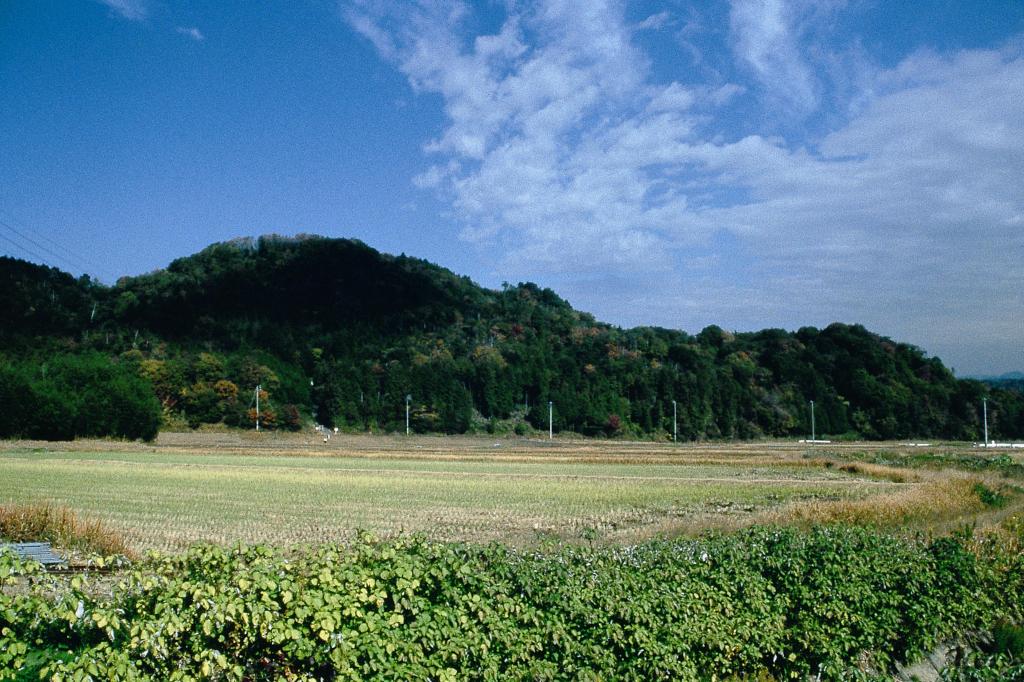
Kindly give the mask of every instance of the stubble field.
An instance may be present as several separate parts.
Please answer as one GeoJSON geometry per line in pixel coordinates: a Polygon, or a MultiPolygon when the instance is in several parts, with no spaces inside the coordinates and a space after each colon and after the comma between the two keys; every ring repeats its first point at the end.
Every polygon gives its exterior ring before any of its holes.
{"type": "Polygon", "coordinates": [[[295,544],[347,541],[360,529],[382,536],[421,532],[434,539],[506,542],[522,546],[550,539],[568,541],[629,543],[652,537],[694,533],[709,528],[736,528],[757,523],[806,523],[838,520],[883,526],[942,527],[1006,512],[988,507],[977,493],[978,485],[999,486],[984,474],[938,469],[923,470],[864,463],[874,451],[901,456],[899,445],[815,446],[783,442],[708,446],[613,442],[430,437],[336,436],[325,444],[317,434],[166,433],[151,445],[92,440],[69,443],[0,442],[0,502],[63,505],[122,533],[134,549],[179,550],[197,542],[295,544]]]}

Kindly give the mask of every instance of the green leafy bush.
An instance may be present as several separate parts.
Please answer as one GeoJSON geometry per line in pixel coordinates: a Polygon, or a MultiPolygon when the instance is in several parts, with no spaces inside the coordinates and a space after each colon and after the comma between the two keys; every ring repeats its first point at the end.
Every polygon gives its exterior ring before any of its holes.
{"type": "Polygon", "coordinates": [[[1009,499],[1007,496],[981,483],[975,484],[975,491],[978,495],[982,503],[989,507],[997,508],[1001,508],[1005,507],[1009,499]]]}
{"type": "MultiPolygon", "coordinates": [[[[36,575],[37,586],[16,596],[0,593],[0,633],[11,680],[33,660],[47,679],[229,680],[480,679],[550,679],[703,680],[751,677],[838,679],[890,669],[895,662],[919,656],[947,637],[1021,619],[1022,555],[962,535],[930,541],[908,541],[861,529],[833,528],[805,531],[757,527],[742,533],[624,547],[555,547],[532,551],[432,542],[416,537],[380,542],[365,534],[349,547],[325,547],[287,554],[263,547],[198,546],[178,557],[149,556],[133,568],[109,597],[99,597],[78,578],[69,582],[36,575]]],[[[0,576],[35,569],[8,561],[0,576]]]]}

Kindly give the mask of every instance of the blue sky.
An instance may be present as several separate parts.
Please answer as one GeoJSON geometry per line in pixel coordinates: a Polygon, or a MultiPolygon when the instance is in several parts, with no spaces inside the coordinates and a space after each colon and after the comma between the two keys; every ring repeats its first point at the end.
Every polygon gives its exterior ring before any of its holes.
{"type": "Polygon", "coordinates": [[[427,258],[487,285],[530,280],[553,288],[577,306],[619,326],[650,324],[696,332],[710,323],[737,330],[852,322],[920,346],[966,375],[1024,369],[1024,4],[1018,0],[889,2],[862,0],[812,0],[410,2],[301,0],[262,3],[155,0],[16,0],[0,4],[0,252],[113,282],[120,276],[150,271],[212,243],[243,235],[312,233],[358,238],[379,249],[427,258]]]}

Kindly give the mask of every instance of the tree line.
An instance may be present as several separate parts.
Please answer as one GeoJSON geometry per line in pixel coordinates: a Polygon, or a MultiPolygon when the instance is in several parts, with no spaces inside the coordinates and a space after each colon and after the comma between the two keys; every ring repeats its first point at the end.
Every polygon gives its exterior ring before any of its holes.
{"type": "MultiPolygon", "coordinates": [[[[20,395],[53,395],[58,367],[77,362],[107,367],[108,395],[139,396],[164,424],[250,426],[255,422],[255,386],[261,386],[260,417],[264,427],[297,429],[307,420],[351,431],[403,430],[408,396],[411,427],[418,432],[527,432],[548,427],[548,402],[553,404],[553,429],[587,435],[669,438],[677,427],[680,439],[788,437],[811,433],[809,401],[815,401],[816,432],[839,437],[882,439],[920,437],[975,440],[981,437],[981,398],[988,398],[990,435],[1001,438],[1024,437],[1024,398],[1019,391],[956,378],[937,357],[854,325],[733,333],[711,325],[697,334],[652,327],[619,329],[574,309],[552,291],[527,282],[492,291],[423,260],[380,253],[357,241],[308,237],[267,237],[217,244],[152,274],[123,278],[112,286],[8,258],[0,258],[0,353],[5,360],[0,393],[1,435],[27,435],[30,423],[13,406],[20,395]]],[[[118,430],[90,419],[74,421],[76,434],[148,437],[150,429],[118,430]]],[[[68,379],[91,386],[107,376],[98,370],[68,379]]]]}

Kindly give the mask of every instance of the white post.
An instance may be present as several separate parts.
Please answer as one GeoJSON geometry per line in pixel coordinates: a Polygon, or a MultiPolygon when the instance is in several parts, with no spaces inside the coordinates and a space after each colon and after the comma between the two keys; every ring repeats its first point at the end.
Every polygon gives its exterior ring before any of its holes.
{"type": "Polygon", "coordinates": [[[812,442],[816,440],[815,420],[814,409],[814,402],[812,399],[810,402],[811,417],[812,435],[812,442]]]}
{"type": "Polygon", "coordinates": [[[256,402],[256,431],[258,432],[260,429],[260,424],[259,419],[260,415],[259,396],[261,388],[261,385],[258,384],[256,388],[256,396],[255,394],[256,402]]]}
{"type": "Polygon", "coordinates": [[[410,435],[410,408],[411,394],[406,394],[406,412],[405,416],[406,422],[405,427],[406,435],[410,435]]]}
{"type": "Polygon", "coordinates": [[[677,442],[678,429],[677,424],[677,401],[672,399],[673,409],[673,442],[677,442]]]}
{"type": "Polygon", "coordinates": [[[549,400],[549,440],[553,438],[553,402],[549,400]]]}
{"type": "Polygon", "coordinates": [[[987,409],[987,398],[983,398],[983,404],[984,426],[984,436],[985,446],[988,447],[989,440],[988,435],[987,409]]]}

